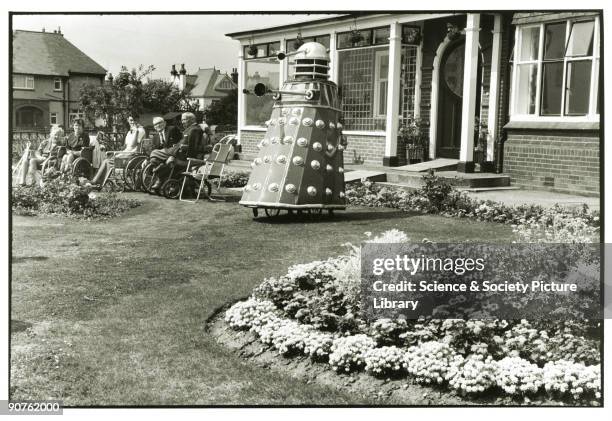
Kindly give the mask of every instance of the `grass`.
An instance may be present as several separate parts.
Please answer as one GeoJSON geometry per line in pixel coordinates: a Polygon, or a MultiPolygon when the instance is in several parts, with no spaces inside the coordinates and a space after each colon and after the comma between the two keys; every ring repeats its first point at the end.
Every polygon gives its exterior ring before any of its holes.
{"type": "Polygon", "coordinates": [[[324,258],[342,253],[341,243],[363,241],[365,230],[376,234],[392,228],[404,230],[413,240],[453,241],[512,240],[511,227],[432,216],[413,215],[388,209],[354,208],[338,213],[335,219],[312,223],[281,218],[274,222],[252,220],[250,211],[233,202],[187,204],[155,197],[133,194],[145,201],[144,205],[115,220],[90,222],[50,217],[13,216],[11,376],[10,399],[63,399],[68,406],[115,405],[253,405],[373,404],[370,398],[350,395],[339,390],[310,384],[252,365],[219,345],[204,332],[204,321],[215,309],[231,300],[246,296],[264,277],[283,274],[289,265],[324,258]]]}

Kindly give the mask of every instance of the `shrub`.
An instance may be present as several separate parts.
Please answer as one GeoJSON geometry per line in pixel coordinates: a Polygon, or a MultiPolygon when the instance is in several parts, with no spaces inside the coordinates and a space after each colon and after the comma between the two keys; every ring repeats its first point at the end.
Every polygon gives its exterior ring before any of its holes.
{"type": "Polygon", "coordinates": [[[221,187],[231,188],[232,187],[243,187],[247,185],[250,176],[251,175],[247,172],[226,171],[221,179],[221,187]]]}
{"type": "Polygon", "coordinates": [[[496,385],[497,365],[491,356],[485,357],[483,355],[475,354],[465,358],[457,354],[450,364],[447,375],[449,386],[462,394],[475,394],[482,393],[496,385]]]}
{"type": "Polygon", "coordinates": [[[450,367],[451,361],[455,359],[455,354],[451,347],[446,343],[435,341],[423,343],[417,346],[410,347],[405,354],[404,359],[408,373],[413,376],[418,383],[432,384],[441,384],[444,382],[450,367]]]}
{"type": "Polygon", "coordinates": [[[565,360],[559,360],[546,363],[543,369],[543,380],[544,386],[547,392],[554,396],[560,397],[571,396],[576,400],[585,399],[601,399],[601,384],[600,373],[601,369],[599,365],[593,366],[589,366],[565,360]]]}
{"type": "Polygon", "coordinates": [[[402,374],[405,372],[404,351],[395,346],[385,346],[383,347],[370,349],[366,352],[364,357],[365,361],[365,371],[375,376],[397,376],[402,374]]]}
{"type": "Polygon", "coordinates": [[[255,320],[261,317],[262,314],[275,312],[276,308],[270,301],[261,301],[250,297],[248,300],[239,302],[235,304],[226,311],[225,316],[225,321],[234,329],[241,330],[247,330],[253,326],[255,320]]]}
{"type": "Polygon", "coordinates": [[[16,213],[33,215],[38,214],[49,214],[88,219],[115,217],[130,209],[140,205],[140,201],[121,197],[113,193],[103,193],[99,194],[92,192],[90,188],[76,184],[67,177],[60,177],[46,181],[45,185],[20,186],[12,189],[12,208],[16,213]]]}
{"type": "Polygon", "coordinates": [[[342,337],[334,340],[331,348],[331,352],[329,356],[329,363],[335,371],[349,372],[361,369],[365,367],[365,357],[367,352],[375,347],[375,343],[369,336],[362,334],[352,336],[342,337]]]}
{"type": "Polygon", "coordinates": [[[516,395],[523,396],[527,394],[536,394],[542,385],[542,370],[536,365],[520,357],[505,357],[497,363],[496,383],[500,387],[507,393],[511,395],[516,395]]]}

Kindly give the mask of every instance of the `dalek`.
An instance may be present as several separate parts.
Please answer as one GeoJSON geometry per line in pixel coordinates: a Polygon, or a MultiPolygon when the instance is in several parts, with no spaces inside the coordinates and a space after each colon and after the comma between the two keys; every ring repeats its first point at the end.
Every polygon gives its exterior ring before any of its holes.
{"type": "Polygon", "coordinates": [[[247,184],[244,188],[240,204],[253,209],[254,218],[258,216],[258,211],[264,209],[266,216],[276,216],[283,210],[297,214],[305,212],[314,215],[320,215],[325,211],[332,215],[334,210],[344,210],[346,206],[343,153],[346,146],[346,139],[343,135],[337,85],[329,80],[329,58],[326,48],[319,43],[309,42],[304,44],[293,54],[278,53],[277,59],[282,60],[291,55],[295,56],[293,78],[284,82],[280,90],[271,90],[261,83],[254,86],[253,92],[244,89],[243,93],[259,96],[271,95],[274,100],[271,116],[266,123],[267,128],[265,136],[258,145],[258,154],[251,164],[252,170],[247,184]]]}

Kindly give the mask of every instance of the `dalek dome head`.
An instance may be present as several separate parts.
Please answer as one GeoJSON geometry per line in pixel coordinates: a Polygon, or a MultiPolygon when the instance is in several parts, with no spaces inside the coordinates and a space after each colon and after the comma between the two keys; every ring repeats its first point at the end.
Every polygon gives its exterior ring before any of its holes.
{"type": "Polygon", "coordinates": [[[313,59],[323,60],[329,62],[329,55],[326,48],[322,44],[315,42],[308,42],[300,46],[295,56],[295,60],[303,59],[315,60],[313,59]]]}
{"type": "Polygon", "coordinates": [[[307,42],[298,49],[295,55],[295,70],[294,77],[297,79],[321,79],[325,80],[329,78],[328,72],[329,68],[329,55],[326,48],[322,44],[315,42],[307,42]]]}

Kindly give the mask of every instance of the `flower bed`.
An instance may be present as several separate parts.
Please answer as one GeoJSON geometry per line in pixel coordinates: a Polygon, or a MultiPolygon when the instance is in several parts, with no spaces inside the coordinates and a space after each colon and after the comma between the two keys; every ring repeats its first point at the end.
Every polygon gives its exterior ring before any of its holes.
{"type": "Polygon", "coordinates": [[[508,206],[497,202],[475,199],[456,189],[445,180],[432,174],[428,174],[423,177],[425,186],[410,192],[382,187],[368,180],[348,185],[346,189],[346,196],[348,203],[358,206],[377,207],[388,207],[413,212],[436,214],[461,218],[469,218],[481,221],[504,223],[513,225],[520,239],[525,242],[543,241],[552,242],[599,242],[599,212],[591,210],[585,205],[578,209],[566,209],[557,205],[550,208],[545,208],[539,205],[528,205],[508,206]]]}
{"type": "MultiPolygon", "coordinates": [[[[285,276],[264,279],[247,301],[237,303],[225,312],[225,321],[235,330],[251,330],[260,341],[284,356],[303,355],[325,364],[338,373],[362,371],[374,376],[447,388],[463,395],[497,394],[527,401],[542,396],[577,404],[601,404],[599,322],[502,320],[397,320],[383,319],[368,323],[360,317],[360,264],[358,248],[350,245],[348,254],[327,260],[291,266],[285,276]]],[[[382,242],[409,241],[404,233],[394,230],[368,240],[382,242]]]]}
{"type": "Polygon", "coordinates": [[[47,180],[43,187],[37,185],[13,187],[11,193],[12,209],[16,214],[25,215],[37,215],[42,214],[59,215],[83,219],[103,219],[117,216],[132,208],[139,206],[141,202],[134,199],[123,198],[113,193],[93,193],[91,188],[79,185],[64,177],[47,180]]]}

